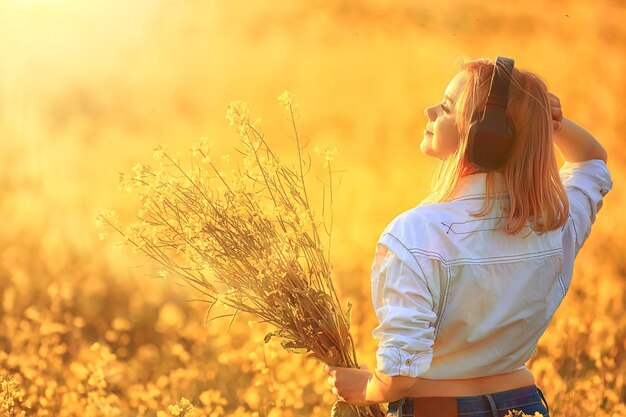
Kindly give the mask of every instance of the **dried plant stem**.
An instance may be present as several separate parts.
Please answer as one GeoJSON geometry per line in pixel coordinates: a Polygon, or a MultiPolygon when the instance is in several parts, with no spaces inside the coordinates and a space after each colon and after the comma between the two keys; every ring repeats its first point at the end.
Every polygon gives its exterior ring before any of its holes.
{"type": "MultiPolygon", "coordinates": [[[[154,158],[159,164],[157,169],[138,164],[133,168],[134,176],[120,174],[120,185],[131,192],[138,192],[141,205],[137,222],[122,228],[113,213],[103,213],[97,221],[124,236],[124,242],[141,251],[164,268],[160,275],[171,273],[207,297],[208,307],[205,322],[230,315],[229,329],[238,313],[245,312],[277,329],[265,335],[265,343],[273,337],[280,337],[282,346],[292,353],[307,353],[328,364],[349,367],[358,367],[355,344],[349,330],[351,306],[344,312],[332,279],[331,246],[333,215],[333,173],[328,152],[325,157],[330,189],[330,226],[326,224],[326,192],[324,188],[321,220],[316,218],[311,208],[305,177],[310,169],[310,159],[306,171],[300,137],[295,123],[291,98],[286,106],[291,119],[298,160],[295,171],[280,163],[256,125],[248,121],[247,110],[239,101],[230,106],[227,116],[238,128],[245,147],[236,150],[244,159],[244,170],[222,171],[211,161],[209,140],[202,138],[192,148],[191,170],[180,165],[180,155],[172,156],[161,147],[155,149],[154,158]],[[234,314],[220,315],[208,320],[213,307],[219,303],[234,310],[234,314]],[[321,223],[328,237],[327,255],[318,232],[321,223]],[[220,292],[214,284],[221,284],[227,289],[220,292]],[[201,159],[201,164],[194,165],[194,157],[201,159]]],[[[379,406],[366,407],[354,407],[355,416],[383,416],[379,406]]]]}

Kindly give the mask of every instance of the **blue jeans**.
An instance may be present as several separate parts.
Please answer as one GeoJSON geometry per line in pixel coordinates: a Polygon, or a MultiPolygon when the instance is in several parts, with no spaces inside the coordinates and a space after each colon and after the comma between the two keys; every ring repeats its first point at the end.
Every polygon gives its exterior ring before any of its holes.
{"type": "MultiPolygon", "coordinates": [[[[506,415],[509,410],[518,410],[532,416],[537,411],[545,417],[549,417],[549,407],[541,390],[536,385],[532,385],[511,390],[475,396],[457,397],[458,417],[502,417],[506,415]]],[[[408,417],[413,417],[413,406],[411,398],[407,397],[390,403],[387,416],[408,417]]]]}

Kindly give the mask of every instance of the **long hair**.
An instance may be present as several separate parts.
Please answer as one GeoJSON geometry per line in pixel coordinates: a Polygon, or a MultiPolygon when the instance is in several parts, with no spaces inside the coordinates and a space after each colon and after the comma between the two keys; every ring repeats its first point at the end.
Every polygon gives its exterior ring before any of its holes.
{"type": "MultiPolygon", "coordinates": [[[[503,220],[499,226],[509,234],[516,234],[524,227],[532,215],[533,221],[531,227],[539,234],[562,227],[566,223],[569,207],[566,191],[560,179],[552,142],[552,123],[547,86],[540,77],[533,73],[515,68],[511,77],[506,115],[512,120],[515,130],[515,139],[506,164],[499,169],[486,172],[486,196],[484,206],[479,212],[471,213],[476,218],[490,213],[494,197],[502,200],[503,220]],[[506,199],[496,192],[497,173],[502,174],[508,195],[506,199]]],[[[420,204],[445,202],[452,195],[460,177],[482,172],[468,164],[466,153],[469,126],[480,114],[485,107],[494,68],[501,73],[492,60],[463,58],[459,61],[461,70],[467,72],[468,81],[458,97],[455,115],[459,136],[459,143],[457,149],[437,165],[432,180],[430,193],[420,204]]]]}

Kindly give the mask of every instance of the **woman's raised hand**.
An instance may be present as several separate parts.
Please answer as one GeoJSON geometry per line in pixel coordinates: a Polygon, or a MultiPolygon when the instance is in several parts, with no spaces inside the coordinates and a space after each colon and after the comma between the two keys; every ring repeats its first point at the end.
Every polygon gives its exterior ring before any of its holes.
{"type": "Polygon", "coordinates": [[[552,120],[553,124],[553,132],[557,132],[561,129],[562,125],[563,114],[559,98],[555,94],[548,92],[549,99],[551,111],[552,120]]]}

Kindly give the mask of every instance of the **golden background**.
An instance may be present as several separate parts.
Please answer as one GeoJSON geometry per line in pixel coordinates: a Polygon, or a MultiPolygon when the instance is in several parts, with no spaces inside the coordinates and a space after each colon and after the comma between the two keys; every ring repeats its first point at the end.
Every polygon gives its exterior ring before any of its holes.
{"type": "MultiPolygon", "coordinates": [[[[0,390],[4,411],[30,400],[30,415],[175,415],[188,399],[196,410],[186,415],[227,416],[272,416],[327,415],[334,400],[319,364],[285,352],[273,341],[265,346],[261,340],[269,329],[241,314],[227,334],[228,317],[204,324],[205,303],[185,301],[198,295],[169,281],[146,278],[147,260],[99,240],[94,220],[99,209],[112,208],[131,221],[137,201],[117,187],[118,172],[129,172],[134,162],[150,163],[153,148],[160,144],[184,152],[202,135],[216,141],[216,154],[231,154],[239,139],[225,118],[226,107],[232,99],[247,102],[253,117],[261,117],[268,142],[280,155],[295,153],[289,124],[276,98],[286,89],[296,95],[299,104],[298,127],[317,166],[323,163],[312,147],[337,146],[333,168],[341,171],[341,185],[334,191],[333,260],[340,298],[354,303],[352,331],[357,340],[360,361],[374,368],[376,343],[369,334],[376,324],[371,304],[369,271],[378,235],[394,216],[418,204],[427,192],[434,162],[418,150],[426,120],[422,109],[439,101],[460,56],[494,58],[499,55],[515,58],[516,67],[536,72],[561,100],[564,114],[589,130],[608,149],[608,164],[615,184],[577,261],[573,284],[529,364],[548,399],[551,414],[573,416],[626,416],[626,332],[625,281],[623,195],[626,77],[626,5],[620,1],[487,2],[483,1],[247,1],[106,1],[0,0],[0,247],[0,374],[16,376],[0,390]]],[[[321,195],[321,184],[313,181],[311,190],[321,195]]]]}

